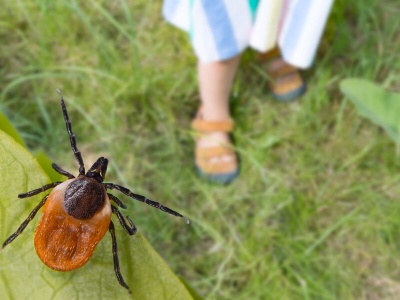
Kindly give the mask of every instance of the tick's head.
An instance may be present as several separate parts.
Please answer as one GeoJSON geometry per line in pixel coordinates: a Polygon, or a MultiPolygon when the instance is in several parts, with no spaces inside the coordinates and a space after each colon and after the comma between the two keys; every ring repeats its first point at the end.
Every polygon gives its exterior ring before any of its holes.
{"type": "Polygon", "coordinates": [[[87,177],[90,177],[95,179],[101,183],[104,179],[106,174],[108,163],[108,159],[103,157],[100,157],[93,165],[88,171],[86,174],[87,177]]]}

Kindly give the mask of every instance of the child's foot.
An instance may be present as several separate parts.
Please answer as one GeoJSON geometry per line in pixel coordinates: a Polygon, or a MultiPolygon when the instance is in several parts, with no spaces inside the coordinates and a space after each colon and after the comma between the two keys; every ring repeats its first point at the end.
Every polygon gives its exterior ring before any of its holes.
{"type": "Polygon", "coordinates": [[[286,102],[292,101],[298,98],[304,94],[306,90],[306,85],[301,76],[297,68],[287,63],[281,58],[276,58],[267,65],[266,70],[271,79],[270,86],[273,95],[275,99],[286,102]]]}
{"type": "Polygon", "coordinates": [[[204,177],[214,182],[225,184],[229,183],[236,178],[239,172],[236,154],[232,147],[229,134],[233,129],[234,122],[230,119],[222,121],[205,121],[200,110],[195,118],[192,122],[192,126],[197,135],[196,141],[195,162],[196,168],[200,176],[204,177]]]}

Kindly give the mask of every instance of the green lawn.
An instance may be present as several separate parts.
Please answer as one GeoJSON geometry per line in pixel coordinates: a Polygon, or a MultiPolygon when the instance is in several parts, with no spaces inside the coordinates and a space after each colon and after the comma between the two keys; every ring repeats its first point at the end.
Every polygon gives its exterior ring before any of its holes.
{"type": "Polygon", "coordinates": [[[190,121],[199,104],[195,69],[196,61],[185,34],[169,25],[161,18],[161,1],[75,1],[16,0],[2,2],[0,13],[0,109],[5,112],[33,152],[44,150],[53,161],[71,171],[77,169],[64,126],[56,87],[64,93],[80,149],[88,166],[103,154],[110,159],[108,181],[117,182],[181,212],[191,220],[191,226],[136,202],[130,215],[145,236],[176,273],[181,275],[206,299],[400,299],[400,165],[398,149],[382,129],[360,117],[354,107],[339,91],[339,81],[348,77],[360,77],[377,82],[394,91],[400,91],[400,7],[397,0],[336,1],[313,67],[304,72],[309,91],[299,102],[288,104],[276,103],[266,88],[266,76],[257,64],[255,53],[249,51],[244,54],[232,96],[232,111],[237,125],[234,136],[241,161],[241,176],[232,185],[224,187],[212,185],[197,178],[193,166],[193,145],[190,121]]]}

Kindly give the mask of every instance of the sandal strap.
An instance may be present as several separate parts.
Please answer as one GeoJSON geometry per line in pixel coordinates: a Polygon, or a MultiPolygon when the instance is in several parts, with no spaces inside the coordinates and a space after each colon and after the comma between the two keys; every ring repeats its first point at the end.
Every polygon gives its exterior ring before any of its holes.
{"type": "Polygon", "coordinates": [[[203,132],[230,132],[232,131],[234,127],[234,123],[232,119],[224,120],[226,121],[206,121],[202,119],[198,118],[197,118],[192,121],[192,128],[198,131],[203,132]]]}
{"type": "Polygon", "coordinates": [[[283,59],[279,58],[270,63],[266,70],[267,70],[268,74],[273,78],[277,78],[293,73],[297,73],[298,69],[291,65],[285,62],[283,59]]]}
{"type": "Polygon", "coordinates": [[[196,163],[197,167],[201,169],[203,173],[204,172],[208,174],[221,174],[233,172],[237,171],[238,167],[237,160],[234,150],[232,148],[225,146],[215,146],[217,147],[203,148],[196,148],[196,163]],[[210,158],[223,157],[227,156],[232,158],[228,161],[210,162],[210,158]]]}
{"type": "Polygon", "coordinates": [[[227,145],[228,146],[224,146],[220,145],[222,146],[209,147],[205,148],[196,148],[196,156],[197,156],[201,159],[205,159],[207,160],[213,157],[230,156],[234,156],[235,154],[234,150],[230,147],[227,145]]]}

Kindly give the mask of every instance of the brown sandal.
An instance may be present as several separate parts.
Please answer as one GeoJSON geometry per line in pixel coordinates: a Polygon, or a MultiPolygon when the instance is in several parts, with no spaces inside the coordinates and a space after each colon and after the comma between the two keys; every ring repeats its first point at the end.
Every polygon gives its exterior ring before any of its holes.
{"type": "MultiPolygon", "coordinates": [[[[239,172],[237,157],[231,143],[227,143],[212,147],[196,147],[195,156],[195,163],[197,171],[199,175],[208,179],[211,181],[224,184],[230,183],[235,178],[236,178],[239,172]],[[230,157],[233,158],[227,161],[222,160],[222,157],[230,157]],[[212,161],[215,157],[218,161],[212,161]]],[[[192,122],[192,128],[196,131],[196,135],[199,136],[214,132],[223,132],[228,133],[232,132],[235,123],[230,119],[223,121],[206,121],[202,119],[200,109],[196,117],[192,122]]]]}
{"type": "Polygon", "coordinates": [[[306,86],[297,68],[287,63],[281,58],[276,58],[267,65],[266,70],[269,75],[271,79],[270,87],[272,91],[273,96],[278,100],[287,102],[294,100],[304,94],[306,90],[306,86]]]}

